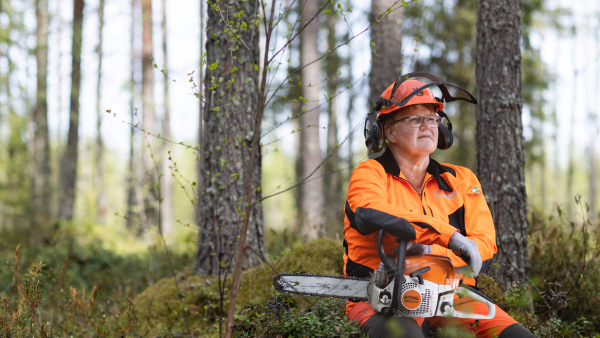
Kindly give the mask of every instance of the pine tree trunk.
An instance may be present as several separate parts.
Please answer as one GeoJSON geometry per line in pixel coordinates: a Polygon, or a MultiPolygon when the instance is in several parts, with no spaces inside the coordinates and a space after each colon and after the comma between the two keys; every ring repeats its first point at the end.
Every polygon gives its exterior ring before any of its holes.
{"type": "MultiPolygon", "coordinates": [[[[152,0],[141,0],[142,16],[142,129],[146,132],[151,132],[155,134],[158,132],[156,123],[155,108],[155,103],[153,94],[154,84],[153,63],[152,59],[153,55],[153,32],[152,9],[152,0]]],[[[145,228],[152,226],[157,222],[157,199],[155,186],[157,181],[157,174],[153,162],[159,159],[152,157],[150,150],[156,154],[158,150],[156,146],[157,143],[152,136],[146,137],[142,134],[142,144],[140,173],[138,178],[141,184],[138,188],[142,193],[140,202],[142,210],[140,210],[145,228]]]]}
{"type": "MultiPolygon", "coordinates": [[[[162,231],[166,234],[170,233],[173,229],[173,176],[169,168],[170,164],[165,142],[163,142],[161,158],[162,162],[162,172],[164,173],[161,184],[161,194],[163,199],[162,204],[162,231]]],[[[163,9],[162,18],[163,48],[163,63],[164,85],[163,91],[164,99],[164,113],[162,127],[164,137],[170,140],[170,119],[169,96],[168,63],[167,34],[166,0],[162,0],[162,5],[163,9]]]]}
{"type": "Polygon", "coordinates": [[[96,103],[97,121],[96,152],[96,167],[95,184],[97,191],[97,221],[102,225],[106,220],[107,203],[104,191],[104,182],[103,178],[104,174],[104,162],[103,164],[104,146],[101,131],[102,121],[103,115],[101,111],[101,95],[102,73],[103,49],[102,51],[105,0],[100,0],[98,10],[99,28],[98,37],[99,39],[97,49],[98,58],[97,81],[96,103]]]}
{"type": "MultiPolygon", "coordinates": [[[[322,157],[319,139],[319,121],[320,109],[319,105],[320,95],[320,62],[315,62],[308,66],[307,65],[319,58],[317,41],[319,28],[318,21],[315,20],[306,26],[302,33],[301,47],[302,51],[301,58],[301,66],[306,67],[301,70],[301,75],[303,90],[303,96],[307,101],[303,103],[306,112],[301,115],[300,122],[303,134],[301,138],[304,157],[304,164],[303,171],[305,177],[320,167],[322,157]]],[[[322,174],[322,169],[318,169],[310,178],[317,178],[300,186],[302,190],[302,204],[301,215],[303,222],[301,233],[304,240],[309,241],[324,236],[325,226],[323,216],[323,206],[324,202],[323,191],[323,179],[318,177],[322,174]]],[[[305,0],[303,10],[301,14],[301,22],[306,22],[316,15],[319,8],[319,1],[305,0]]]]}
{"type": "Polygon", "coordinates": [[[522,120],[521,73],[520,29],[521,25],[520,12],[521,0],[478,0],[477,4],[476,71],[478,104],[476,117],[477,173],[497,228],[498,253],[496,260],[501,266],[498,279],[502,282],[506,283],[523,278],[528,269],[527,236],[527,204],[524,177],[524,148],[522,120]]]}
{"type": "Polygon", "coordinates": [[[77,174],[78,152],[79,102],[79,98],[81,83],[81,66],[82,32],[84,0],[74,0],[73,22],[72,55],[71,88],[70,103],[69,126],[67,144],[61,165],[61,177],[60,192],[64,195],[60,198],[59,217],[69,220],[73,219],[75,196],[75,191],[77,174]]]}
{"type": "MultiPolygon", "coordinates": [[[[341,200],[341,176],[339,172],[339,152],[336,151],[333,155],[324,165],[325,177],[324,182],[325,210],[326,216],[327,232],[332,235],[341,233],[343,229],[343,218],[339,215],[342,215],[343,204],[341,200]]],[[[338,149],[337,117],[338,118],[337,104],[338,78],[338,70],[341,66],[341,60],[337,51],[335,51],[325,58],[327,78],[327,95],[329,96],[328,109],[327,146],[327,155],[338,149]]],[[[328,33],[328,50],[334,50],[337,40],[335,35],[338,16],[330,14],[327,18],[326,25],[328,33]]]]}
{"type": "Polygon", "coordinates": [[[387,87],[402,75],[402,28],[403,12],[402,7],[390,13],[385,12],[397,2],[396,0],[372,0],[371,5],[371,11],[369,15],[369,21],[375,21],[383,12],[387,14],[379,20],[381,21],[371,29],[371,40],[372,58],[371,71],[369,75],[369,84],[370,92],[368,105],[370,109],[387,87]]]}
{"type": "MultiPolygon", "coordinates": [[[[204,1],[200,1],[200,47],[199,70],[198,92],[202,94],[204,93],[203,84],[205,80],[204,77],[204,68],[203,59],[205,44],[204,36],[205,32],[204,23],[205,19],[204,10],[204,1]]],[[[199,197],[202,193],[204,184],[203,183],[203,167],[204,155],[199,153],[196,160],[197,162],[196,166],[197,170],[197,193],[199,197]]],[[[198,143],[202,149],[203,147],[204,113],[204,102],[200,98],[199,103],[198,143]]],[[[200,218],[196,221],[200,222],[200,218]]]]}
{"type": "MultiPolygon", "coordinates": [[[[218,64],[214,70],[207,71],[205,82],[204,136],[202,144],[204,190],[199,200],[200,216],[200,226],[197,259],[195,269],[198,274],[222,274],[233,267],[236,256],[236,244],[239,237],[244,206],[240,202],[245,193],[244,187],[246,175],[243,170],[250,157],[250,144],[255,134],[261,130],[254,130],[254,116],[257,106],[256,71],[251,70],[251,65],[259,65],[259,48],[257,36],[250,29],[237,32],[253,52],[250,53],[242,47],[230,52],[229,33],[224,33],[225,26],[219,14],[209,7],[207,26],[211,28],[206,47],[208,65],[218,64]],[[217,87],[212,90],[213,83],[217,87]],[[246,81],[250,77],[254,80],[246,81]]],[[[246,243],[266,257],[267,252],[264,238],[262,205],[258,204],[252,211],[246,239],[246,243]]],[[[222,1],[220,6],[230,12],[221,14],[225,16],[243,12],[239,20],[249,22],[253,19],[254,2],[222,1]]],[[[260,156],[255,163],[253,177],[254,195],[252,200],[260,200],[261,162],[260,156]]],[[[255,254],[247,254],[243,263],[243,267],[250,267],[263,263],[255,254]]]]}
{"type": "Polygon", "coordinates": [[[129,157],[127,183],[127,220],[126,225],[128,229],[132,229],[134,220],[135,192],[135,186],[134,153],[135,111],[134,107],[135,91],[135,45],[134,47],[135,39],[135,16],[136,0],[131,0],[131,18],[130,45],[131,49],[130,54],[130,115],[130,121],[131,125],[130,130],[130,140],[129,157]]]}
{"type": "Polygon", "coordinates": [[[33,193],[31,197],[32,207],[36,222],[42,222],[50,217],[50,179],[51,175],[50,168],[50,152],[48,126],[47,95],[48,42],[48,27],[49,23],[48,0],[36,0],[36,16],[37,24],[36,35],[37,45],[35,50],[35,54],[37,65],[37,95],[33,121],[35,125],[33,154],[34,156],[34,172],[32,173],[32,187],[33,193]]]}

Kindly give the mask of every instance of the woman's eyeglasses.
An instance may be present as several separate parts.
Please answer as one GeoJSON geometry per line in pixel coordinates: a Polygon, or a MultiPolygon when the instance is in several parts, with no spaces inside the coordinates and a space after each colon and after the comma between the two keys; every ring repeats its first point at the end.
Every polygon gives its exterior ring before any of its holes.
{"type": "Polygon", "coordinates": [[[394,124],[401,121],[408,119],[408,122],[412,127],[417,128],[421,127],[423,124],[425,120],[429,126],[432,127],[438,127],[441,121],[441,117],[436,115],[430,116],[425,117],[425,116],[416,115],[412,115],[412,116],[405,117],[395,121],[392,123],[394,124]]]}

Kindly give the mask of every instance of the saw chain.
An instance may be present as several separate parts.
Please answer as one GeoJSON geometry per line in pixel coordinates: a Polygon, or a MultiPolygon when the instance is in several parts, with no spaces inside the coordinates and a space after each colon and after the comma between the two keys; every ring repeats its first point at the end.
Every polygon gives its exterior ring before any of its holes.
{"type": "MultiPolygon", "coordinates": [[[[309,296],[314,296],[323,297],[324,295],[320,293],[303,292],[299,291],[292,285],[286,281],[281,277],[290,276],[313,277],[323,277],[332,279],[347,280],[366,281],[366,282],[370,281],[370,277],[362,278],[355,277],[349,276],[327,275],[321,274],[299,273],[287,273],[283,272],[273,277],[274,287],[277,291],[281,292],[292,293],[309,296]],[[287,284],[292,290],[283,288],[282,284],[287,284]]],[[[326,297],[335,298],[350,299],[353,301],[369,300],[367,297],[353,297],[349,298],[345,296],[329,295],[326,297]]]]}

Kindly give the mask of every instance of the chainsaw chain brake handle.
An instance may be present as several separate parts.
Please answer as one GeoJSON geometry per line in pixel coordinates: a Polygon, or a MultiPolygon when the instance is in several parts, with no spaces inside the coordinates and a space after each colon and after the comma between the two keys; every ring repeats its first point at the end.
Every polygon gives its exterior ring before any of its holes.
{"type": "Polygon", "coordinates": [[[394,315],[399,304],[401,285],[404,280],[404,269],[407,244],[408,240],[404,238],[396,238],[396,242],[399,243],[398,249],[398,253],[396,261],[396,269],[391,265],[386,256],[387,256],[383,250],[382,240],[383,238],[384,229],[380,229],[377,241],[377,251],[384,265],[388,271],[395,271],[395,275],[390,307],[384,308],[383,307],[382,312],[386,317],[390,317],[394,315]]]}
{"type": "Polygon", "coordinates": [[[450,303],[443,303],[441,306],[441,310],[444,315],[450,317],[460,318],[475,319],[493,319],[495,316],[495,305],[493,301],[482,293],[476,289],[471,286],[461,283],[457,290],[456,289],[456,294],[461,298],[465,296],[479,302],[483,303],[487,306],[488,310],[488,314],[486,315],[468,312],[457,311],[450,303]]]}

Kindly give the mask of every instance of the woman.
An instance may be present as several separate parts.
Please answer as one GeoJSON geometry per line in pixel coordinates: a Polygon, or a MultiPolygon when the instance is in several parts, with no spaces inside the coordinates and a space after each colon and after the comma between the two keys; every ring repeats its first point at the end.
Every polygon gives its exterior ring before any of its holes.
{"type": "MultiPolygon", "coordinates": [[[[393,84],[382,94],[377,109],[386,104],[378,113],[376,126],[367,134],[368,144],[378,149],[379,136],[386,149],[381,157],[361,163],[352,173],[345,209],[345,276],[367,277],[381,264],[375,245],[378,230],[382,228],[386,231],[383,242],[384,250],[391,255],[395,245],[395,237],[403,237],[411,240],[406,254],[431,254],[449,256],[457,270],[464,274],[463,283],[475,285],[477,274],[487,268],[497,251],[493,221],[478,180],[468,168],[439,163],[429,157],[437,148],[446,149],[451,145],[451,132],[441,121],[442,116],[447,117],[443,111],[443,101],[453,101],[458,98],[450,96],[450,89],[456,93],[463,91],[463,99],[476,104],[475,99],[467,92],[455,86],[434,81],[439,79],[429,76],[429,85],[414,79],[402,79],[393,84]],[[442,99],[436,99],[429,87],[432,83],[441,89],[442,99]]],[[[353,302],[349,299],[347,307],[348,320],[355,320],[364,325],[365,331],[369,338],[392,337],[390,325],[400,325],[403,337],[428,337],[428,332],[452,325],[457,325],[470,330],[482,337],[535,337],[496,305],[496,318],[488,320],[463,319],[440,317],[423,318],[395,317],[388,318],[377,312],[366,302],[353,302]]],[[[454,305],[457,310],[487,313],[485,305],[464,299],[455,299],[454,305]]]]}

